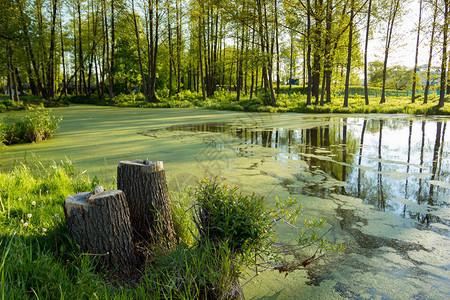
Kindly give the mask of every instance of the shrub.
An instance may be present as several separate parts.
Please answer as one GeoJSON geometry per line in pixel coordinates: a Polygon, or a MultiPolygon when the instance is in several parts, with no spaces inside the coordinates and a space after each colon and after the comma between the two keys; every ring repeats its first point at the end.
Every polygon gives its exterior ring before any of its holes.
{"type": "Polygon", "coordinates": [[[56,118],[50,114],[50,110],[40,110],[38,111],[28,112],[22,120],[12,123],[2,123],[2,133],[4,144],[11,144],[25,142],[39,142],[45,139],[47,139],[53,136],[61,119],[62,118],[56,118]]]}
{"type": "Polygon", "coordinates": [[[193,194],[195,201],[199,207],[199,212],[196,217],[195,221],[200,235],[200,239],[206,239],[216,243],[226,242],[230,250],[236,253],[241,253],[252,252],[258,249],[263,248],[271,241],[272,231],[272,217],[268,208],[262,197],[259,197],[254,193],[250,195],[245,195],[238,192],[237,188],[229,187],[220,183],[217,179],[201,181],[198,187],[194,190],[193,194]]]}
{"type": "Polygon", "coordinates": [[[270,96],[269,92],[265,91],[261,91],[258,93],[258,97],[264,105],[268,106],[272,104],[271,100],[271,96],[270,96]]]}
{"type": "Polygon", "coordinates": [[[39,142],[45,139],[49,138],[53,136],[56,130],[58,125],[62,118],[56,118],[50,115],[50,110],[43,110],[41,111],[36,111],[29,113],[27,113],[23,121],[24,139],[22,139],[26,142],[39,142]]]}

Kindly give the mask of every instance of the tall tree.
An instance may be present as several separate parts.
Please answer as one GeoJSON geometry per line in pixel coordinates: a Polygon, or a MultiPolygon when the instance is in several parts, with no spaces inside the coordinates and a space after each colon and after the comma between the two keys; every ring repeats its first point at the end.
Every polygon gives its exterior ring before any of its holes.
{"type": "Polygon", "coordinates": [[[367,72],[368,64],[368,47],[370,28],[370,21],[372,9],[372,0],[369,0],[368,4],[367,13],[366,35],[365,41],[364,60],[364,87],[365,101],[365,105],[369,105],[368,86],[368,76],[367,72]]]}
{"type": "Polygon", "coordinates": [[[447,81],[447,76],[446,72],[447,68],[447,58],[448,60],[447,46],[449,19],[449,8],[450,0],[444,0],[444,23],[443,32],[442,55],[441,69],[440,86],[440,95],[438,107],[443,107],[445,98],[447,81]]]}
{"type": "Polygon", "coordinates": [[[430,42],[430,48],[428,58],[427,70],[426,75],[426,83],[424,91],[424,99],[423,103],[426,104],[428,99],[428,94],[430,85],[431,73],[431,66],[433,55],[433,51],[435,39],[436,23],[436,21],[438,13],[438,2],[439,1],[435,0],[431,2],[433,9],[433,13],[432,28],[430,42]]]}
{"type": "Polygon", "coordinates": [[[57,0],[52,0],[51,21],[50,45],[47,72],[47,90],[46,94],[49,99],[54,98],[54,85],[55,77],[54,73],[55,65],[55,36],[56,20],[58,3],[57,0]]]}
{"type": "Polygon", "coordinates": [[[417,36],[415,54],[415,61],[413,75],[413,81],[412,90],[411,103],[414,103],[415,101],[416,90],[416,86],[417,78],[416,80],[417,74],[417,68],[418,60],[419,48],[420,38],[421,26],[422,10],[422,6],[423,0],[420,0],[419,11],[419,18],[418,23],[417,36]]]}
{"type": "Polygon", "coordinates": [[[132,0],[132,10],[134,29],[136,40],[137,51],[139,64],[140,72],[140,76],[142,81],[143,91],[146,98],[146,101],[149,102],[148,94],[147,90],[146,77],[144,73],[143,63],[143,59],[141,54],[140,35],[140,26],[138,26],[138,20],[137,15],[135,9],[135,4],[134,0],[132,0]]]}
{"type": "Polygon", "coordinates": [[[382,87],[380,104],[385,103],[386,101],[386,78],[388,59],[389,53],[392,45],[393,29],[395,24],[397,20],[397,17],[401,7],[401,0],[394,0],[389,2],[387,21],[385,40],[384,51],[383,72],[382,87]]]}
{"type": "Polygon", "coordinates": [[[348,46],[347,50],[348,54],[347,59],[347,65],[346,76],[345,87],[344,102],[343,106],[348,107],[349,88],[350,82],[350,74],[351,66],[352,54],[353,32],[353,23],[355,8],[354,6],[355,4],[354,0],[351,0],[350,9],[350,18],[349,29],[348,46]]]}

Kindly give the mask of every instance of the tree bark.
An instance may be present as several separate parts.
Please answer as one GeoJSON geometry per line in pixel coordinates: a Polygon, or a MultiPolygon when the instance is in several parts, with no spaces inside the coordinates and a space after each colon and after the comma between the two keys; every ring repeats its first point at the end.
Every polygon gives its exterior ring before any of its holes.
{"type": "Polygon", "coordinates": [[[97,193],[88,192],[80,193],[68,196],[64,203],[64,210],[66,219],[66,223],[71,237],[80,247],[82,252],[88,252],[98,257],[101,266],[114,271],[119,274],[129,276],[135,270],[138,265],[139,260],[132,239],[132,230],[129,218],[129,208],[123,192],[118,190],[105,191],[101,188],[97,193]]]}
{"type": "Polygon", "coordinates": [[[312,90],[311,81],[312,77],[311,66],[311,11],[310,0],[307,0],[307,55],[306,53],[307,59],[306,57],[307,65],[307,80],[308,84],[307,89],[307,100],[306,105],[311,105],[312,90]]]}
{"type": "Polygon", "coordinates": [[[448,56],[447,51],[447,45],[449,20],[448,20],[450,1],[448,0],[444,0],[444,26],[443,30],[442,57],[441,71],[440,82],[440,96],[439,100],[438,107],[443,107],[444,105],[445,92],[446,92],[447,76],[446,72],[447,66],[447,60],[448,56]]]}
{"type": "MultiPolygon", "coordinates": [[[[134,29],[136,40],[137,49],[139,65],[140,69],[140,74],[141,76],[143,89],[146,100],[146,102],[149,102],[148,94],[147,89],[147,84],[145,78],[141,53],[140,42],[139,31],[138,27],[136,14],[135,9],[134,0],[132,2],[132,9],[134,25],[134,29]]],[[[170,85],[170,91],[171,89],[171,83],[170,85]]],[[[171,96],[170,93],[169,96],[171,96]]]]}
{"type": "Polygon", "coordinates": [[[124,191],[130,209],[131,223],[133,229],[133,233],[136,239],[152,246],[159,246],[166,249],[171,249],[176,243],[176,234],[174,230],[169,202],[167,185],[165,173],[162,162],[157,162],[153,163],[146,161],[124,161],[120,162],[117,170],[117,183],[118,189],[124,191]]]}
{"type": "Polygon", "coordinates": [[[388,57],[392,39],[393,27],[395,23],[395,19],[398,11],[399,11],[400,7],[400,2],[401,1],[397,0],[393,2],[392,1],[391,6],[390,13],[388,19],[387,31],[385,43],[384,58],[383,66],[382,89],[380,103],[381,104],[386,102],[386,98],[385,94],[386,90],[386,85],[387,65],[388,57]]]}
{"type": "Polygon", "coordinates": [[[411,103],[415,103],[416,85],[417,81],[416,76],[417,78],[417,73],[418,55],[419,51],[420,35],[421,27],[422,7],[422,0],[420,0],[419,17],[418,26],[417,37],[415,55],[415,63],[413,73],[413,79],[412,90],[411,103]]]}
{"type": "Polygon", "coordinates": [[[424,98],[423,103],[426,104],[428,99],[428,93],[430,85],[431,69],[431,64],[433,55],[434,39],[436,27],[436,22],[438,10],[437,0],[435,0],[433,4],[433,16],[432,29],[430,41],[430,48],[429,52],[427,70],[427,74],[426,85],[424,91],[424,98]]]}
{"type": "Polygon", "coordinates": [[[368,86],[368,70],[367,72],[368,64],[368,60],[367,56],[368,50],[368,45],[370,29],[370,21],[372,6],[372,0],[369,0],[368,7],[367,17],[366,34],[365,44],[364,57],[364,89],[365,101],[365,105],[369,105],[368,86]]]}
{"type": "MultiPolygon", "coordinates": [[[[202,93],[202,97],[203,101],[206,101],[206,95],[204,79],[203,71],[202,58],[202,50],[201,43],[202,45],[201,38],[201,24],[203,23],[200,15],[199,17],[199,23],[198,42],[198,46],[199,62],[200,76],[202,93]]],[[[231,85],[231,80],[230,82],[230,87],[231,85]]]]}
{"type": "Polygon", "coordinates": [[[348,54],[347,61],[346,76],[345,87],[344,102],[343,107],[348,107],[349,90],[350,80],[351,61],[352,55],[353,30],[354,7],[354,0],[352,0],[351,3],[350,20],[349,31],[348,46],[347,50],[348,54]]]}

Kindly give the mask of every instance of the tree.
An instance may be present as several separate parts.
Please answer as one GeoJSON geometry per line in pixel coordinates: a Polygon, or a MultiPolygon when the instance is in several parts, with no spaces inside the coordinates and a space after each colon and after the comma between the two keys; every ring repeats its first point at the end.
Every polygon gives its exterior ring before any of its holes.
{"type": "Polygon", "coordinates": [[[414,71],[413,78],[412,91],[411,102],[413,103],[415,102],[416,84],[417,67],[418,61],[419,46],[420,38],[421,24],[422,10],[422,6],[423,0],[420,0],[419,16],[417,34],[416,48],[415,55],[415,61],[414,68],[413,73],[414,71]]]}
{"type": "Polygon", "coordinates": [[[427,103],[429,87],[430,87],[431,71],[431,65],[433,54],[434,41],[435,37],[436,26],[436,22],[438,11],[438,9],[437,0],[434,0],[432,3],[433,9],[433,13],[432,28],[430,42],[430,48],[429,52],[427,70],[426,81],[426,85],[424,91],[424,99],[423,103],[425,104],[427,103]]]}
{"type": "Polygon", "coordinates": [[[370,29],[370,20],[372,9],[372,0],[369,0],[368,5],[367,15],[366,34],[365,42],[364,59],[364,87],[365,101],[365,105],[369,105],[368,90],[368,73],[367,75],[368,61],[367,55],[368,49],[368,45],[370,29]]]}
{"type": "Polygon", "coordinates": [[[380,104],[385,103],[386,99],[385,93],[386,87],[386,83],[387,67],[389,52],[392,45],[393,31],[394,26],[397,20],[397,17],[401,8],[401,0],[395,0],[389,2],[387,20],[386,33],[385,37],[384,54],[382,82],[382,88],[380,104]]]}
{"type": "Polygon", "coordinates": [[[447,58],[448,60],[447,46],[449,19],[449,12],[450,0],[444,0],[444,22],[443,33],[442,56],[441,68],[440,89],[440,95],[438,107],[443,107],[444,105],[444,98],[446,93],[447,77],[446,71],[447,69],[447,58]]]}
{"type": "Polygon", "coordinates": [[[384,63],[380,61],[376,61],[369,64],[369,73],[368,73],[370,85],[379,86],[383,86],[383,79],[384,81],[384,85],[386,89],[392,89],[401,90],[405,89],[412,84],[413,78],[413,70],[408,68],[404,66],[398,66],[398,65],[388,68],[384,71],[384,63]]]}
{"type": "Polygon", "coordinates": [[[353,29],[354,9],[355,11],[354,4],[354,0],[351,0],[350,17],[349,33],[348,44],[347,53],[348,51],[347,62],[346,78],[345,85],[344,104],[343,105],[344,107],[348,107],[349,86],[350,84],[350,75],[351,63],[352,55],[353,29]]]}

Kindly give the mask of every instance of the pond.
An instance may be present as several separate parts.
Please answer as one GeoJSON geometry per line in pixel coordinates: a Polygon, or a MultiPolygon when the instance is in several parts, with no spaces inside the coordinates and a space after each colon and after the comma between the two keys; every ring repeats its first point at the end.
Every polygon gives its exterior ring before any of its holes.
{"type": "MultiPolygon", "coordinates": [[[[450,299],[449,263],[450,259],[449,208],[450,201],[449,118],[439,117],[416,117],[405,115],[365,115],[253,114],[192,109],[125,109],[84,106],[53,109],[54,113],[64,116],[55,138],[39,144],[9,146],[0,152],[0,167],[4,170],[23,160],[50,160],[71,159],[77,168],[100,177],[109,184],[113,184],[118,161],[148,158],[152,160],[163,160],[171,191],[177,191],[205,176],[225,177],[227,183],[238,186],[245,192],[257,192],[271,202],[275,197],[286,198],[291,195],[298,196],[304,208],[304,215],[299,219],[324,217],[327,221],[328,239],[343,244],[346,249],[343,253],[331,254],[302,270],[285,275],[274,271],[267,271],[255,276],[255,272],[249,271],[242,280],[246,298],[316,299],[450,299]]],[[[293,243],[298,232],[280,224],[280,242],[293,243]]]]}

